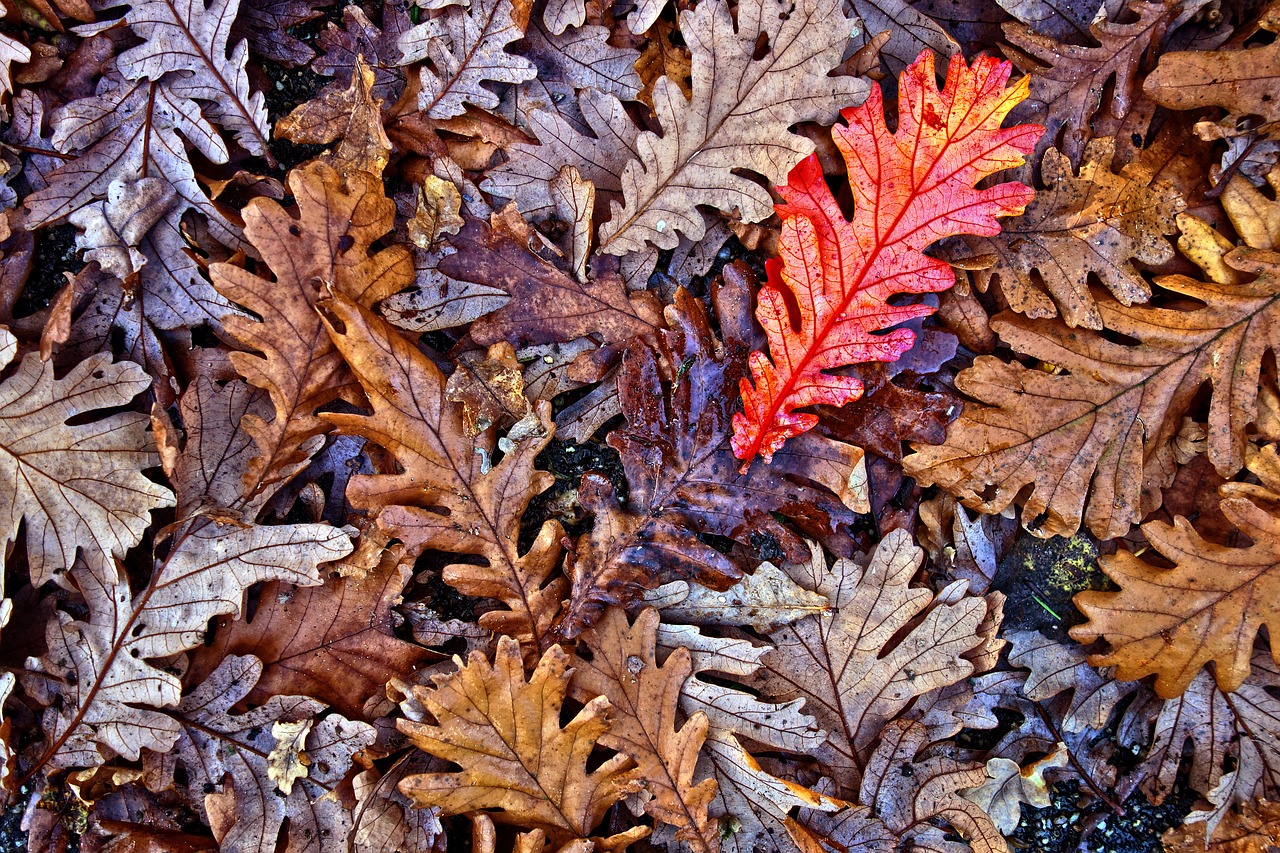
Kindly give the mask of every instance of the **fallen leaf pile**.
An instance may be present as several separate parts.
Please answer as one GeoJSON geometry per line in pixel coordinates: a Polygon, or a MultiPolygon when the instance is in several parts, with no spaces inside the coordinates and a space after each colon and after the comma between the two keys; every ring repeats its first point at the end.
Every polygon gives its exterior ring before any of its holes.
{"type": "Polygon", "coordinates": [[[1280,3],[933,0],[385,0],[344,6],[324,0],[14,0],[0,10],[0,840],[39,853],[608,853],[774,853],[1264,851],[1280,846],[1280,208],[1280,3]]]}

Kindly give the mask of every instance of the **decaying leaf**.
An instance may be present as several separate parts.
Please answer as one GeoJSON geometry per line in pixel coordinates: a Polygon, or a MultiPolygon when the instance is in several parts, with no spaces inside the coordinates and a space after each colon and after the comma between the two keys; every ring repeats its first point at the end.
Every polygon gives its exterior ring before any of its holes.
{"type": "Polygon", "coordinates": [[[978,289],[984,293],[996,286],[1011,309],[1032,318],[1053,317],[1060,313],[1067,325],[1101,329],[1103,324],[1090,291],[1090,279],[1096,275],[1121,304],[1146,303],[1151,295],[1150,285],[1140,275],[1135,262],[1154,266],[1170,261],[1175,252],[1164,236],[1177,233],[1175,217],[1186,205],[1172,185],[1155,179],[1152,170],[1140,161],[1129,162],[1117,175],[1111,167],[1116,142],[1106,138],[1089,141],[1077,174],[1072,171],[1067,157],[1053,148],[1045,152],[1040,175],[1046,186],[1021,216],[1006,223],[1001,234],[991,237],[963,237],[965,248],[975,256],[994,255],[994,264],[974,272],[978,289]]]}
{"type": "MultiPolygon", "coordinates": [[[[558,645],[547,649],[526,682],[519,644],[511,637],[502,637],[492,665],[477,651],[466,662],[458,658],[456,674],[436,677],[434,688],[415,688],[414,695],[437,721],[435,725],[401,720],[398,727],[420,749],[461,766],[460,772],[419,774],[407,777],[399,787],[419,806],[437,806],[447,815],[488,809],[494,819],[544,831],[553,844],[590,838],[611,805],[642,787],[627,755],[614,755],[588,772],[586,764],[594,746],[609,729],[610,702],[603,696],[594,698],[567,723],[561,724],[561,712],[571,676],[568,656],[558,645]]],[[[608,849],[624,840],[614,837],[599,840],[608,849]]]]}
{"type": "Polygon", "coordinates": [[[514,440],[541,433],[542,426],[524,391],[524,377],[514,349],[509,343],[501,342],[492,345],[483,359],[478,352],[459,358],[455,371],[446,383],[445,396],[450,402],[462,404],[465,429],[468,435],[474,436],[496,425],[511,432],[507,438],[514,440]]]}
{"type": "Polygon", "coordinates": [[[1066,745],[1060,743],[1053,753],[1024,767],[1010,760],[997,757],[986,762],[987,781],[978,787],[963,791],[962,795],[987,813],[996,827],[1003,834],[1010,834],[1017,828],[1021,815],[1021,806],[1025,804],[1044,809],[1051,805],[1049,782],[1043,775],[1046,770],[1064,767],[1069,762],[1066,745]]]}

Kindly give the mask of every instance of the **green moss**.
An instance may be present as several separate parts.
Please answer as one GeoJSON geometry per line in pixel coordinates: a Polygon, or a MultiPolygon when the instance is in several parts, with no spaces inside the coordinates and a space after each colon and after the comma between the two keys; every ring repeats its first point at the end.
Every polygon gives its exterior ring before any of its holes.
{"type": "Polygon", "coordinates": [[[1069,539],[1061,537],[1043,539],[1027,534],[1021,536],[1010,553],[998,568],[994,586],[1008,597],[1005,609],[1004,630],[1038,630],[1055,637],[1063,636],[1067,628],[1084,621],[1070,600],[1075,594],[1084,590],[1105,588],[1108,580],[1097,565],[1098,545],[1092,537],[1082,533],[1069,539]]]}

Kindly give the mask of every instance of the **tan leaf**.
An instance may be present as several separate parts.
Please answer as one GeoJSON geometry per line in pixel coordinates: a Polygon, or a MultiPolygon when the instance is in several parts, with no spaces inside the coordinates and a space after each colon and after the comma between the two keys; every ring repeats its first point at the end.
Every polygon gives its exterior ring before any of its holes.
{"type": "Polygon", "coordinates": [[[714,780],[694,781],[695,767],[708,728],[707,716],[694,713],[677,729],[677,709],[682,687],[694,669],[687,649],[675,649],[660,666],[656,657],[656,631],[659,620],[658,611],[647,607],[630,626],[624,612],[614,607],[582,638],[591,654],[589,659],[575,659],[572,687],[576,697],[586,700],[603,695],[614,710],[612,726],[598,740],[604,746],[632,757],[652,799],[647,800],[644,811],[657,820],[676,827],[676,838],[696,851],[719,851],[719,828],[707,818],[707,806],[717,790],[714,780]]]}
{"type": "Polygon", "coordinates": [[[452,5],[438,11],[404,34],[399,41],[403,64],[422,63],[420,73],[419,107],[428,118],[445,119],[463,114],[468,103],[486,109],[496,108],[499,102],[497,95],[482,84],[486,81],[520,83],[536,77],[536,70],[528,60],[505,50],[507,45],[523,36],[530,17],[532,0],[473,0],[467,7],[452,5]]]}
{"type": "Polygon", "coordinates": [[[285,796],[291,795],[294,783],[299,779],[307,777],[311,760],[306,754],[305,749],[306,740],[314,723],[311,719],[292,722],[276,720],[272,725],[271,735],[277,742],[267,757],[267,775],[285,796]]]}
{"type": "Polygon", "coordinates": [[[366,770],[354,776],[353,787],[357,803],[353,813],[353,829],[350,838],[353,853],[388,853],[395,850],[404,853],[431,853],[442,846],[445,832],[436,809],[412,809],[409,801],[397,788],[398,781],[415,769],[416,763],[411,755],[399,760],[386,775],[381,775],[375,770],[366,770]]]}
{"type": "Polygon", "coordinates": [[[849,559],[839,559],[829,571],[820,555],[807,565],[787,568],[798,583],[828,597],[832,610],[771,632],[775,648],[765,655],[760,685],[766,696],[804,696],[807,709],[830,734],[816,755],[835,775],[839,793],[857,791],[862,784],[862,771],[880,739],[882,729],[917,696],[963,680],[974,668],[962,655],[984,643],[978,632],[989,606],[982,597],[963,595],[948,603],[956,590],[945,590],[936,602],[931,591],[908,586],[924,557],[905,530],[895,530],[883,539],[865,567],[849,559]]]}
{"type": "Polygon", "coordinates": [[[218,291],[262,317],[261,323],[242,317],[227,318],[226,329],[236,340],[259,353],[232,353],[232,364],[251,384],[269,391],[276,416],[269,422],[252,415],[245,417],[245,427],[260,448],[245,480],[246,501],[262,500],[304,468],[327,425],[314,414],[318,407],[357,393],[353,378],[328,338],[314,307],[323,286],[368,305],[406,288],[413,279],[409,251],[398,245],[370,254],[371,245],[391,229],[395,205],[385,197],[381,181],[366,173],[352,173],[345,187],[340,176],[328,166],[317,162],[291,172],[288,185],[299,206],[296,212],[288,212],[271,200],[255,199],[245,211],[246,235],[260,250],[275,276],[274,282],[227,263],[213,264],[211,274],[218,291]]]}
{"type": "Polygon", "coordinates": [[[643,249],[648,241],[663,249],[675,248],[681,233],[697,240],[706,230],[698,204],[729,211],[736,209],[744,221],[759,222],[774,213],[772,199],[764,188],[732,173],[736,170],[753,172],[774,183],[782,183],[790,169],[812,150],[812,143],[788,132],[788,126],[808,119],[830,124],[838,109],[852,105],[869,91],[866,83],[855,78],[827,76],[838,64],[852,29],[839,0],[802,0],[784,17],[768,13],[762,0],[748,0],[737,9],[736,28],[726,0],[712,0],[680,14],[680,30],[692,53],[692,99],[686,100],[677,83],[665,77],[654,86],[657,117],[665,135],[646,131],[637,141],[637,156],[622,173],[623,199],[599,232],[599,251],[620,255],[643,249]],[[763,58],[753,58],[758,45],[769,46],[763,58]]]}
{"type": "Polygon", "coordinates": [[[1011,309],[1034,319],[1061,315],[1068,326],[1102,329],[1102,320],[1090,291],[1089,280],[1096,275],[1122,305],[1148,302],[1151,292],[1134,263],[1156,266],[1170,261],[1175,253],[1164,236],[1177,233],[1174,216],[1186,206],[1179,193],[1168,183],[1154,179],[1153,171],[1140,161],[1129,162],[1117,175],[1112,169],[1114,139],[1094,139],[1086,147],[1078,174],[1073,174],[1067,157],[1054,149],[1045,152],[1040,174],[1048,189],[1039,193],[1020,218],[1009,220],[997,237],[959,237],[972,255],[993,255],[995,263],[974,273],[979,291],[986,292],[996,285],[1011,309]]]}
{"type": "Polygon", "coordinates": [[[1099,672],[1087,663],[1084,649],[1072,643],[1054,641],[1034,631],[1013,631],[1005,636],[1013,648],[1008,658],[1011,666],[1028,668],[1030,672],[1021,691],[1031,701],[1044,702],[1068,690],[1072,691],[1070,703],[1062,714],[1061,728],[1068,733],[1077,733],[1089,729],[1100,730],[1107,726],[1119,702],[1134,692],[1135,686],[1117,681],[1106,672],[1099,672]]]}
{"type": "Polygon", "coordinates": [[[1011,760],[997,757],[986,761],[987,781],[978,787],[962,790],[961,795],[983,809],[1000,832],[1009,835],[1017,828],[1021,815],[1022,803],[1043,809],[1051,805],[1049,782],[1043,775],[1047,769],[1067,767],[1069,759],[1066,745],[1059,743],[1051,754],[1024,767],[1011,760]]]}
{"type": "Polygon", "coordinates": [[[298,106],[290,114],[278,120],[275,130],[276,136],[301,144],[339,144],[320,158],[345,180],[350,180],[356,172],[364,172],[380,178],[388,162],[392,145],[383,128],[381,112],[382,101],[372,96],[375,74],[358,55],[348,88],[326,87],[317,97],[298,106]]]}
{"type": "Polygon", "coordinates": [[[639,788],[640,782],[628,756],[614,755],[588,773],[587,762],[596,743],[608,730],[609,700],[598,696],[562,726],[562,706],[571,676],[568,655],[556,645],[546,651],[526,682],[519,645],[511,637],[501,637],[492,666],[478,651],[466,662],[456,658],[457,673],[436,677],[434,688],[415,687],[414,694],[437,721],[437,725],[401,720],[398,728],[420,749],[463,767],[460,772],[419,774],[406,778],[399,787],[420,806],[438,806],[446,815],[493,809],[492,818],[545,832],[553,843],[562,844],[573,839],[587,839],[612,805],[639,788]]]}
{"type": "Polygon", "coordinates": [[[142,178],[135,182],[112,181],[108,188],[106,199],[81,208],[70,215],[67,221],[83,230],[77,237],[77,247],[84,250],[85,262],[97,261],[102,269],[130,283],[146,262],[145,256],[136,248],[156,223],[167,213],[175,198],[174,190],[162,178],[142,178]]]}
{"type": "MultiPolygon", "coordinates": [[[[93,571],[113,573],[113,561],[138,543],[149,525],[151,510],[174,505],[173,493],[143,476],[140,470],[157,465],[159,460],[143,414],[123,411],[85,423],[67,424],[73,418],[81,419],[95,411],[123,407],[152,384],[141,368],[130,362],[112,363],[109,352],[88,357],[61,379],[55,379],[53,365],[32,352],[24,358],[15,372],[0,386],[0,478],[5,496],[0,523],[4,542],[12,542],[24,520],[31,585],[38,587],[70,570],[78,549],[93,571]]],[[[0,327],[0,366],[8,366],[17,353],[17,339],[0,327]]]]}
{"type": "Polygon", "coordinates": [[[1280,206],[1251,187],[1237,187],[1236,194],[1261,201],[1222,200],[1233,222],[1239,220],[1260,245],[1230,249],[1188,214],[1180,214],[1184,251],[1207,269],[1208,283],[1181,276],[1160,277],[1156,283],[1165,290],[1195,300],[1182,307],[1156,308],[1128,307],[1099,296],[1097,307],[1109,336],[1003,312],[991,326],[1015,351],[1061,368],[1055,375],[984,355],[957,377],[956,388],[984,404],[967,404],[940,447],[920,447],[903,461],[907,472],[924,485],[940,485],[970,507],[988,513],[1001,512],[1030,486],[1023,503],[1023,524],[1040,536],[1071,535],[1083,521],[1100,538],[1120,536],[1160,503],[1160,489],[1171,482],[1176,469],[1176,443],[1183,421],[1202,386],[1210,384],[1208,456],[1220,474],[1230,476],[1243,467],[1246,425],[1255,419],[1263,356],[1280,343],[1280,254],[1270,251],[1270,235],[1258,222],[1280,222],[1280,206]],[[1117,343],[1115,333],[1138,343],[1117,343]]]}
{"type": "MultiPolygon", "coordinates": [[[[1161,56],[1159,64],[1143,84],[1145,92],[1163,106],[1184,110],[1213,106],[1221,107],[1236,115],[1258,115],[1268,122],[1280,121],[1280,99],[1275,95],[1280,84],[1280,42],[1267,45],[1215,51],[1172,51],[1161,56]]],[[[1273,33],[1280,31],[1280,14],[1273,3],[1260,19],[1259,26],[1273,33]]]]}
{"type": "Polygon", "coordinates": [[[385,322],[337,295],[326,307],[342,322],[344,331],[329,330],[336,347],[353,366],[372,406],[372,415],[327,414],[323,417],[342,433],[362,436],[384,447],[398,461],[403,473],[352,477],[347,496],[356,508],[377,513],[379,527],[404,542],[411,556],[426,548],[485,557],[486,564],[457,563],[444,568],[443,579],[466,595],[499,599],[507,608],[486,612],[478,620],[483,627],[519,638],[532,649],[544,645],[564,594],[563,580],[550,580],[559,560],[562,530],[556,521],[545,522],[531,548],[523,555],[516,550],[520,521],[531,499],[549,486],[553,476],[533,468],[534,458],[550,440],[549,404],[541,403],[537,410],[545,432],[514,444],[496,466],[488,467],[493,435],[467,437],[461,407],[445,400],[445,378],[430,360],[385,322]]]}
{"type": "Polygon", "coordinates": [[[468,436],[475,436],[495,426],[507,429],[528,419],[521,436],[508,436],[513,440],[535,434],[541,435],[541,424],[524,392],[523,370],[516,358],[515,350],[509,343],[500,342],[492,345],[482,359],[480,352],[468,353],[458,359],[455,372],[450,376],[445,389],[445,399],[462,405],[464,426],[468,436]]]}
{"type": "Polygon", "coordinates": [[[595,193],[595,186],[584,179],[574,166],[563,166],[551,182],[550,190],[559,220],[569,225],[566,258],[578,281],[585,282],[587,278],[587,264],[590,251],[595,193]]]}
{"type": "Polygon", "coordinates": [[[673,22],[658,19],[647,31],[648,40],[640,57],[634,65],[645,85],[637,97],[653,109],[653,88],[664,76],[677,86],[685,99],[691,99],[693,94],[691,84],[692,67],[690,51],[683,43],[677,45],[671,37],[677,30],[673,22]]]}
{"type": "Polygon", "coordinates": [[[415,245],[424,250],[430,249],[442,235],[457,234],[464,224],[460,211],[462,202],[461,195],[456,185],[433,174],[425,177],[418,189],[417,210],[413,218],[409,220],[408,229],[410,238],[415,245]]]}
{"type": "Polygon", "coordinates": [[[764,634],[782,624],[789,624],[811,615],[818,615],[828,610],[828,600],[823,596],[799,586],[786,573],[770,562],[765,562],[728,589],[721,592],[683,581],[670,582],[643,595],[644,602],[661,610],[664,620],[695,625],[748,626],[764,634]]]}

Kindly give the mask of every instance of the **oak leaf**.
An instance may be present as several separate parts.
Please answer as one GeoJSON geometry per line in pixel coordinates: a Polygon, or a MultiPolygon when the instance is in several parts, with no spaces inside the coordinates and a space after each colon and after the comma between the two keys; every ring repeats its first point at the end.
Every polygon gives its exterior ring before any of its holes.
{"type": "Polygon", "coordinates": [[[1023,767],[1008,759],[997,757],[989,759],[986,763],[987,781],[979,786],[961,791],[962,796],[976,804],[991,817],[992,822],[1002,834],[1011,834],[1019,825],[1023,804],[1044,809],[1052,804],[1049,787],[1050,782],[1043,774],[1049,769],[1066,767],[1069,759],[1066,744],[1059,744],[1054,752],[1023,767]]]}
{"type": "Polygon", "coordinates": [[[863,388],[858,379],[826,372],[862,361],[894,361],[913,345],[914,333],[903,328],[883,336],[875,333],[933,310],[923,304],[892,306],[887,302],[894,294],[935,292],[951,287],[955,277],[947,263],[924,255],[922,250],[943,237],[964,233],[992,236],[1000,232],[996,217],[1018,214],[1033,197],[1032,189],[1014,181],[979,190],[973,187],[980,179],[1020,163],[1043,129],[1033,125],[999,128],[1009,111],[1026,96],[1027,78],[1006,89],[1011,65],[979,57],[970,68],[959,55],[950,64],[944,89],[937,91],[932,53],[924,53],[901,77],[897,133],[888,132],[878,85],[862,106],[842,113],[849,124],[831,131],[846,162],[855,201],[854,220],[848,221],[825,183],[816,155],[798,164],[780,191],[787,203],[777,209],[784,220],[779,259],[769,261],[770,282],[759,294],[756,315],[768,338],[770,354],[752,353],[750,378],[740,380],[744,411],[734,416],[734,453],[746,465],[758,455],[769,461],[788,439],[814,428],[818,416],[792,411],[821,402],[839,406],[860,398],[863,388]]]}
{"type": "Polygon", "coordinates": [[[582,283],[536,254],[532,248],[540,238],[512,207],[493,215],[488,223],[472,218],[450,242],[455,252],[442,258],[439,267],[446,275],[495,287],[511,295],[511,300],[494,312],[478,319],[471,327],[471,339],[486,346],[505,340],[517,346],[567,341],[590,334],[602,343],[623,345],[637,335],[648,333],[661,327],[661,306],[650,292],[629,293],[619,275],[602,262],[591,279],[582,283]]]}
{"type": "MultiPolygon", "coordinates": [[[[1203,539],[1186,519],[1178,516],[1171,525],[1160,522],[1145,523],[1141,530],[1153,549],[1173,565],[1162,569],[1124,550],[1098,560],[1105,573],[1120,587],[1120,592],[1080,592],[1075,601],[1089,621],[1072,629],[1072,636],[1084,644],[1103,637],[1111,649],[1089,659],[1096,666],[1115,666],[1117,677],[1131,681],[1156,673],[1155,691],[1168,699],[1184,692],[1200,669],[1211,662],[1219,687],[1228,693],[1237,689],[1249,674],[1255,637],[1263,626],[1271,633],[1280,625],[1280,614],[1274,613],[1275,585],[1280,577],[1280,518],[1247,497],[1224,497],[1220,511],[1252,543],[1244,547],[1228,547],[1203,539]]],[[[1266,483],[1276,489],[1280,482],[1266,483]]]]}
{"type": "MultiPolygon", "coordinates": [[[[1212,106],[1221,107],[1238,116],[1259,116],[1266,122],[1280,121],[1280,101],[1275,94],[1280,82],[1280,43],[1274,42],[1267,45],[1215,51],[1171,51],[1161,56],[1158,66],[1147,78],[1142,88],[1160,105],[1181,110],[1212,106]]],[[[1273,5],[1261,17],[1258,26],[1274,34],[1280,30],[1280,10],[1273,5]]]]}
{"type": "MultiPolygon", "coordinates": [[[[560,718],[571,675],[569,655],[556,645],[546,651],[526,681],[519,644],[511,637],[501,637],[492,665],[477,651],[466,662],[455,658],[459,671],[447,676],[436,676],[433,688],[415,687],[414,695],[436,720],[436,724],[401,720],[398,727],[419,749],[462,766],[459,772],[415,774],[400,782],[401,790],[420,806],[438,806],[445,815],[489,810],[493,819],[543,831],[556,844],[588,838],[614,804],[642,786],[629,756],[613,755],[588,772],[588,757],[608,728],[609,699],[596,696],[565,724],[560,718]]],[[[616,836],[596,842],[611,850],[621,839],[616,836]]]]}
{"type": "Polygon", "coordinates": [[[1164,236],[1177,233],[1175,217],[1186,205],[1174,186],[1156,178],[1153,169],[1141,160],[1130,161],[1117,174],[1112,167],[1116,141],[1106,138],[1091,140],[1085,148],[1078,174],[1072,171],[1067,157],[1053,148],[1045,152],[1040,174],[1045,186],[1020,217],[1005,223],[1003,233],[992,237],[960,237],[970,254],[994,256],[994,264],[974,271],[977,288],[984,293],[996,286],[1011,309],[1032,318],[1054,317],[1060,313],[1067,325],[1101,329],[1102,320],[1090,291],[1089,280],[1096,276],[1121,304],[1146,303],[1152,291],[1134,264],[1158,266],[1171,260],[1175,253],[1164,236]]]}
{"type": "Polygon", "coordinates": [[[373,97],[374,71],[358,56],[346,90],[330,85],[322,90],[315,98],[300,105],[278,122],[275,129],[277,136],[301,144],[338,144],[320,158],[346,180],[355,172],[365,172],[379,178],[387,164],[392,146],[383,127],[381,115],[382,101],[373,97]]]}
{"type": "Polygon", "coordinates": [[[682,233],[696,241],[706,230],[698,205],[736,211],[745,222],[760,222],[773,212],[772,200],[765,188],[733,173],[739,170],[753,172],[776,184],[812,149],[812,143],[789,132],[789,126],[804,121],[830,122],[840,107],[860,98],[867,85],[856,78],[830,76],[852,31],[839,0],[801,0],[785,16],[769,13],[763,0],[747,0],[737,8],[736,21],[726,0],[711,0],[680,14],[680,29],[692,55],[692,99],[685,99],[677,82],[662,77],[654,87],[657,119],[664,135],[646,131],[636,141],[637,156],[622,171],[622,203],[612,203],[612,216],[600,229],[598,251],[618,255],[643,249],[647,241],[663,249],[675,248],[682,233]]]}
{"type": "Polygon", "coordinates": [[[434,656],[429,650],[395,637],[396,618],[392,610],[409,578],[409,568],[402,562],[399,545],[384,550],[374,567],[364,576],[329,577],[322,586],[297,588],[286,582],[274,581],[262,587],[257,607],[250,620],[217,619],[213,639],[194,654],[187,677],[188,683],[199,683],[225,656],[250,654],[262,661],[262,672],[249,698],[260,704],[277,694],[304,694],[324,702],[349,718],[363,718],[365,702],[385,692],[386,683],[393,677],[406,677],[434,656]]]}
{"type": "Polygon", "coordinates": [[[346,532],[324,525],[294,525],[275,527],[224,526],[197,520],[177,530],[169,555],[155,567],[144,589],[133,595],[127,579],[119,577],[113,564],[73,569],[69,577],[86,601],[88,612],[83,620],[59,610],[46,626],[47,653],[28,665],[59,680],[60,705],[45,712],[50,741],[37,765],[94,767],[114,753],[136,760],[142,747],[163,753],[172,749],[179,727],[162,709],[178,705],[181,697],[179,678],[150,662],[202,645],[209,620],[221,614],[239,614],[246,588],[260,582],[282,578],[301,585],[319,585],[318,564],[343,557],[352,548],[346,532]]]}
{"type": "Polygon", "coordinates": [[[1134,104],[1137,79],[1142,64],[1161,44],[1165,31],[1178,9],[1177,5],[1136,0],[1127,7],[1138,19],[1130,24],[1101,19],[1089,28],[1089,35],[1096,44],[1065,44],[1057,38],[1041,35],[1021,23],[1007,23],[1003,29],[1021,68],[1030,75],[1031,83],[1028,106],[1033,117],[1047,127],[1035,150],[1036,162],[1049,147],[1057,144],[1073,166],[1079,163],[1092,133],[1091,120],[1100,112],[1104,93],[1110,92],[1109,114],[1116,119],[1124,119],[1134,104]]]}
{"type": "Polygon", "coordinates": [[[239,715],[231,710],[251,691],[261,670],[261,663],[253,656],[229,656],[206,680],[181,701],[172,718],[178,729],[177,760],[186,770],[189,802],[207,822],[211,822],[208,804],[223,795],[231,798],[231,824],[214,829],[223,853],[271,853],[278,849],[278,838],[287,824],[287,849],[299,853],[325,853],[344,843],[352,828],[352,818],[335,793],[351,766],[353,755],[374,741],[374,727],[331,713],[321,717],[326,705],[304,696],[272,695],[266,703],[239,715]],[[288,787],[276,783],[279,772],[273,774],[272,757],[285,754],[277,734],[280,724],[300,730],[294,750],[301,750],[307,762],[289,772],[297,777],[288,787]]]}
{"type": "Polygon", "coordinates": [[[830,570],[820,555],[805,565],[788,565],[794,580],[828,597],[832,610],[771,632],[774,648],[764,658],[764,669],[757,683],[766,697],[801,696],[829,736],[815,754],[834,776],[839,797],[852,800],[863,784],[863,773],[886,725],[906,709],[915,697],[964,680],[975,668],[964,655],[984,643],[978,629],[987,617],[988,603],[983,598],[963,594],[964,582],[946,588],[937,598],[928,590],[908,586],[924,556],[905,531],[895,530],[881,541],[865,567],[849,559],[838,560],[830,570]]]}
{"type": "Polygon", "coordinates": [[[645,813],[662,822],[676,827],[676,838],[694,850],[719,852],[719,828],[707,818],[707,807],[717,788],[712,780],[694,781],[696,762],[707,732],[708,720],[704,714],[692,714],[677,728],[677,712],[681,690],[693,667],[688,650],[676,649],[659,665],[656,655],[656,633],[659,620],[658,611],[647,607],[630,626],[622,609],[614,608],[581,639],[590,653],[589,659],[574,659],[573,694],[585,700],[598,696],[606,697],[614,711],[612,725],[598,740],[602,746],[633,757],[639,775],[646,781],[645,790],[652,798],[645,803],[645,813]]]}
{"type": "Polygon", "coordinates": [[[245,236],[259,248],[275,277],[274,282],[231,263],[213,264],[211,274],[219,293],[253,311],[260,319],[228,317],[225,328],[234,339],[258,352],[232,353],[232,364],[252,385],[268,390],[275,412],[271,422],[249,414],[245,427],[260,448],[244,480],[245,500],[252,506],[263,501],[305,466],[329,426],[315,415],[318,408],[339,399],[358,399],[355,381],[330,340],[314,307],[324,286],[368,306],[407,287],[412,279],[409,251],[400,245],[371,252],[371,245],[391,229],[395,205],[385,197],[380,179],[355,171],[345,181],[328,165],[315,163],[291,172],[288,185],[299,206],[294,213],[267,199],[255,199],[245,211],[245,236]]]}
{"type": "Polygon", "coordinates": [[[1242,804],[1239,809],[1229,811],[1213,831],[1212,838],[1205,839],[1206,829],[1190,818],[1203,813],[1193,813],[1183,826],[1170,828],[1162,836],[1165,853],[1255,853],[1260,850],[1267,851],[1280,847],[1280,805],[1264,798],[1254,802],[1242,804]]]}
{"type": "Polygon", "coordinates": [[[668,314],[671,327],[655,340],[637,339],[625,351],[618,390],[627,425],[609,434],[608,443],[619,452],[631,492],[624,512],[607,482],[586,479],[581,495],[596,518],[591,532],[580,538],[565,569],[574,586],[560,629],[569,637],[594,620],[605,604],[625,604],[645,588],[679,577],[722,587],[741,576],[742,566],[698,539],[698,533],[715,533],[752,546],[754,536],[769,536],[795,558],[808,553],[796,533],[772,517],[775,512],[791,518],[809,535],[837,540],[855,517],[846,500],[857,448],[814,436],[779,455],[777,466],[757,465],[741,474],[729,444],[734,383],[742,374],[751,331],[746,313],[749,290],[743,267],[730,267],[715,297],[724,342],[714,337],[705,308],[686,291],[679,291],[668,314]]]}
{"type": "Polygon", "coordinates": [[[537,72],[529,60],[504,50],[509,44],[521,38],[528,25],[532,0],[474,0],[466,6],[447,5],[401,36],[399,42],[403,65],[425,61],[420,67],[419,108],[431,119],[446,119],[463,114],[468,103],[488,110],[497,107],[500,100],[494,92],[485,87],[485,81],[519,83],[533,78],[537,72]]]}
{"type": "Polygon", "coordinates": [[[1201,303],[1169,308],[1126,307],[1099,295],[1097,305],[1107,335],[1003,313],[991,327],[1016,351],[1054,365],[1060,372],[1051,374],[985,355],[957,377],[956,388],[983,404],[967,404],[960,418],[951,425],[945,445],[919,448],[903,461],[907,472],[924,485],[940,485],[972,508],[991,513],[1003,511],[1026,487],[1033,487],[1023,503],[1023,524],[1041,536],[1074,534],[1082,520],[1100,538],[1120,536],[1160,503],[1159,489],[1171,482],[1176,466],[1175,444],[1183,418],[1203,384],[1210,384],[1208,456],[1221,475],[1233,475],[1244,463],[1245,428],[1257,411],[1258,384],[1264,353],[1280,345],[1280,259],[1272,251],[1272,229],[1280,208],[1239,177],[1223,192],[1223,205],[1250,243],[1237,249],[1201,221],[1184,213],[1179,216],[1182,252],[1202,267],[1209,282],[1179,275],[1157,278],[1157,286],[1201,303]],[[1138,343],[1118,343],[1115,334],[1138,343]]]}
{"type": "MultiPolygon", "coordinates": [[[[141,471],[160,462],[144,415],[125,410],[84,423],[68,424],[99,411],[125,406],[152,384],[150,378],[133,362],[113,363],[108,352],[86,358],[61,379],[55,378],[53,365],[30,352],[0,387],[0,477],[5,493],[1,538],[12,543],[24,521],[31,582],[36,588],[54,578],[63,583],[79,552],[92,571],[111,573],[115,561],[141,540],[153,510],[174,505],[173,493],[142,475],[141,471]]],[[[0,366],[8,366],[19,350],[16,337],[0,327],[0,366]]]]}
{"type": "Polygon", "coordinates": [[[471,438],[464,428],[462,406],[447,402],[445,377],[425,355],[382,320],[337,294],[325,306],[342,324],[342,331],[328,327],[335,346],[356,372],[370,402],[372,415],[324,414],[324,419],[344,434],[361,436],[384,447],[402,467],[401,474],[355,475],[348,486],[348,498],[356,508],[377,513],[379,527],[404,542],[412,557],[427,548],[484,558],[484,565],[457,562],[443,569],[443,580],[466,595],[499,599],[506,607],[481,615],[480,626],[517,637],[532,649],[546,645],[564,592],[563,580],[552,578],[560,556],[561,527],[556,521],[546,520],[532,546],[522,555],[517,547],[521,519],[531,499],[549,486],[552,475],[534,469],[534,458],[550,440],[549,405],[541,402],[537,410],[544,429],[540,435],[514,442],[499,463],[490,467],[493,433],[471,438]]]}

